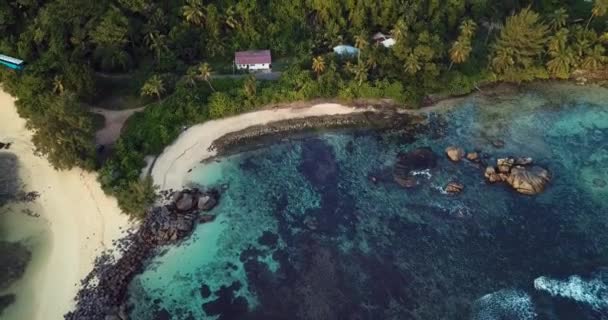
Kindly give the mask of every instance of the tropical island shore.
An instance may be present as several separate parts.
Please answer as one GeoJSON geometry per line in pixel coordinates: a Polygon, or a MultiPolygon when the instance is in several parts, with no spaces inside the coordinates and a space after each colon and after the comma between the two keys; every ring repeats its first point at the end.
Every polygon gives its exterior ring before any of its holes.
{"type": "MultiPolygon", "coordinates": [[[[16,154],[19,162],[19,176],[24,190],[40,192],[40,197],[33,203],[10,205],[2,209],[2,215],[10,215],[11,220],[16,220],[14,228],[25,228],[17,215],[24,215],[18,211],[27,208],[37,215],[42,228],[48,235],[39,251],[33,253],[32,261],[23,278],[15,282],[17,298],[15,304],[5,309],[2,319],[61,319],[66,312],[72,308],[80,280],[90,272],[97,256],[107,249],[111,248],[114,240],[122,237],[122,233],[130,227],[128,216],[122,214],[115,199],[104,194],[96,179],[96,174],[78,169],[66,171],[56,171],[44,157],[36,156],[31,139],[33,133],[26,128],[26,121],[17,114],[13,98],[4,92],[0,92],[0,135],[1,139],[12,143],[11,149],[1,151],[16,154]]],[[[22,219],[33,219],[28,216],[22,219]]],[[[12,230],[16,233],[20,230],[12,230]]]]}

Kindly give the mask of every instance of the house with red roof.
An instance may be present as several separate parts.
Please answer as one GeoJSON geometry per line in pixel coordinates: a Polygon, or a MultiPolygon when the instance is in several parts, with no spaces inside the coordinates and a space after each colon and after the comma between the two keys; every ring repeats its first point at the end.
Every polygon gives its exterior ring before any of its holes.
{"type": "Polygon", "coordinates": [[[253,51],[240,51],[235,53],[235,57],[234,62],[236,69],[240,70],[263,71],[270,71],[272,62],[270,50],[255,50],[253,51]]]}

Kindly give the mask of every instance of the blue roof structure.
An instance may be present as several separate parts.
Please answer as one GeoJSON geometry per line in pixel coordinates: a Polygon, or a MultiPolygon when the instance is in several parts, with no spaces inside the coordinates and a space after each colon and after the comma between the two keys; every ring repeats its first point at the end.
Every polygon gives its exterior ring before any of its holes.
{"type": "Polygon", "coordinates": [[[335,47],[334,46],[333,50],[336,54],[341,55],[346,55],[353,56],[358,54],[359,53],[359,49],[349,45],[339,45],[335,47]]]}

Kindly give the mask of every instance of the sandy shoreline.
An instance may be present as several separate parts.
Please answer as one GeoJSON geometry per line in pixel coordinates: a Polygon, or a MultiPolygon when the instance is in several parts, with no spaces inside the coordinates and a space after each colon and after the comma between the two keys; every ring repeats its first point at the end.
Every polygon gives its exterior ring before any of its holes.
{"type": "Polygon", "coordinates": [[[177,138],[174,143],[165,148],[156,161],[151,171],[151,175],[155,183],[162,190],[175,189],[183,189],[187,171],[203,160],[215,156],[217,151],[209,149],[215,140],[229,133],[242,130],[252,126],[263,125],[278,121],[290,119],[297,119],[316,116],[340,115],[372,111],[370,108],[357,108],[331,103],[325,103],[303,108],[294,107],[277,109],[256,111],[222,119],[209,121],[190,127],[177,138]]]}
{"type": "MultiPolygon", "coordinates": [[[[130,226],[128,219],[119,209],[116,200],[105,195],[96,179],[97,175],[79,170],[74,170],[59,172],[54,170],[45,158],[34,156],[31,138],[32,133],[25,128],[25,120],[19,118],[14,105],[14,98],[0,91],[0,141],[13,143],[10,149],[1,152],[11,152],[19,158],[19,174],[26,191],[38,191],[41,197],[28,207],[41,216],[33,222],[30,218],[18,213],[11,213],[14,225],[20,226],[25,219],[38,225],[47,233],[39,252],[35,252],[24,278],[17,282],[17,302],[5,310],[2,319],[46,319],[63,319],[63,315],[72,308],[80,280],[91,271],[95,258],[105,249],[110,248],[113,240],[121,237],[121,232],[130,226]]],[[[18,208],[11,208],[18,212],[18,208]]]]}

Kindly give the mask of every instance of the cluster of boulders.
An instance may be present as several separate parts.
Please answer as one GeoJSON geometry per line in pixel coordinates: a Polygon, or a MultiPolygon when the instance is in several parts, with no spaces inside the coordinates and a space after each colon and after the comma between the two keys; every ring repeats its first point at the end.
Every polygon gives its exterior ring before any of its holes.
{"type": "MultiPolygon", "coordinates": [[[[509,185],[516,191],[523,194],[534,195],[542,192],[551,180],[551,175],[548,170],[539,166],[533,165],[533,159],[528,157],[509,157],[497,159],[496,165],[487,166],[487,162],[491,157],[487,154],[483,154],[478,150],[467,152],[461,147],[449,146],[444,151],[449,160],[456,163],[466,159],[479,168],[486,166],[485,173],[486,180],[491,183],[503,182],[509,185]]],[[[418,186],[418,176],[430,174],[424,170],[432,169],[437,165],[438,157],[429,147],[421,147],[408,152],[399,153],[393,171],[393,178],[401,187],[412,188],[418,186]]],[[[450,181],[442,190],[447,194],[454,195],[462,192],[466,186],[456,181],[450,181]]],[[[372,182],[377,182],[376,178],[372,177],[372,182]]],[[[500,141],[502,147],[505,143],[500,141]]]]}
{"type": "Polygon", "coordinates": [[[190,235],[198,222],[208,222],[213,220],[214,215],[202,214],[201,211],[209,211],[218,204],[219,194],[216,190],[205,192],[193,189],[173,193],[173,201],[166,205],[150,209],[145,219],[137,231],[125,239],[128,243],[119,259],[114,262],[108,260],[99,262],[91,274],[82,282],[83,288],[78,292],[76,309],[65,316],[66,319],[115,320],[126,320],[126,312],[124,304],[127,288],[134,276],[143,270],[144,263],[153,253],[158,246],[173,243],[183,239],[190,235]]]}
{"type": "MultiPolygon", "coordinates": [[[[533,165],[533,159],[529,157],[507,157],[496,159],[496,166],[487,166],[484,173],[486,180],[491,183],[503,182],[508,184],[516,191],[523,194],[534,195],[543,192],[546,186],[551,180],[551,174],[547,169],[533,165]]],[[[483,162],[478,151],[465,153],[464,149],[454,146],[448,146],[445,151],[447,157],[454,162],[458,162],[465,158],[472,162],[479,163],[483,162]]],[[[446,188],[446,192],[451,193],[457,193],[463,189],[455,188],[452,182],[446,188]]]]}
{"type": "Polygon", "coordinates": [[[504,182],[510,185],[516,191],[523,194],[534,195],[543,192],[546,186],[551,180],[551,175],[549,171],[542,167],[533,165],[533,160],[530,158],[514,158],[510,157],[506,158],[497,159],[496,166],[488,166],[485,170],[484,175],[488,182],[493,183],[500,182],[504,182]]]}

